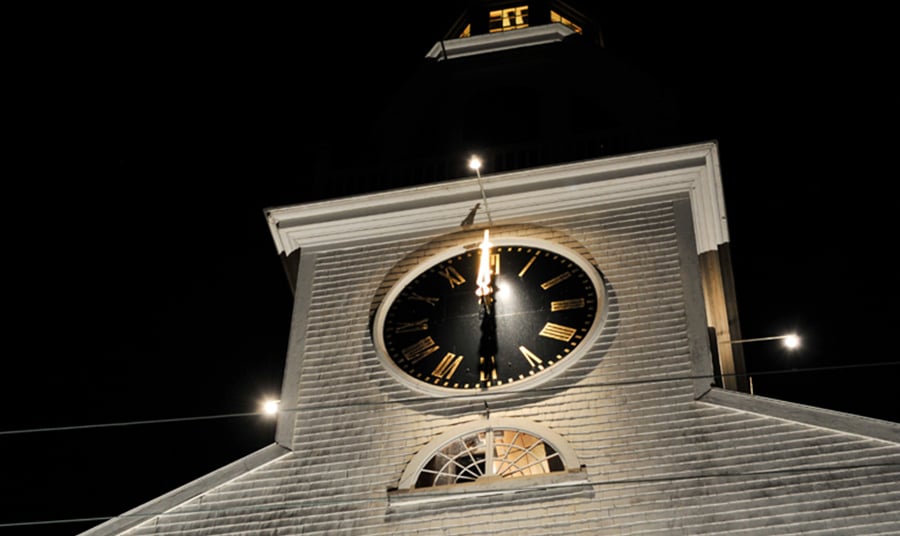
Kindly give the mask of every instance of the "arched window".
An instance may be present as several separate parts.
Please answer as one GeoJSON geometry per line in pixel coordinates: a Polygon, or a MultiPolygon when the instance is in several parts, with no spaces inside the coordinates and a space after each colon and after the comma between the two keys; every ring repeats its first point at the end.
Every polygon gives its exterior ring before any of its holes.
{"type": "Polygon", "coordinates": [[[453,438],[449,443],[438,449],[420,471],[414,487],[418,488],[470,482],[488,478],[513,478],[523,476],[530,476],[564,471],[565,467],[556,449],[542,438],[517,428],[498,428],[492,427],[453,438]]]}
{"type": "Polygon", "coordinates": [[[395,505],[453,499],[461,496],[484,495],[536,488],[545,489],[587,484],[587,477],[572,449],[560,435],[540,424],[522,419],[491,419],[478,420],[452,427],[431,441],[410,460],[395,491],[391,495],[391,503],[395,505]]]}

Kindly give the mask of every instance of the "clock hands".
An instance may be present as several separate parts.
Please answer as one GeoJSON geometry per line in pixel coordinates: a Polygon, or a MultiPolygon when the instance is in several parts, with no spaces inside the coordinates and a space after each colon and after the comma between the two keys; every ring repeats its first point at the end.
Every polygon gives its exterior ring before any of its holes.
{"type": "MultiPolygon", "coordinates": [[[[479,186],[488,221],[488,228],[484,232],[484,238],[480,246],[480,253],[476,292],[481,306],[481,335],[479,344],[480,366],[480,380],[486,388],[490,386],[497,380],[497,374],[495,358],[497,352],[496,321],[494,311],[494,291],[492,281],[492,273],[489,232],[492,221],[485,191],[482,183],[480,174],[481,160],[474,156],[470,160],[469,167],[476,171],[479,186]]],[[[474,209],[472,215],[474,220],[474,209]]]]}
{"type": "Polygon", "coordinates": [[[480,379],[486,387],[491,385],[497,378],[495,358],[497,352],[496,321],[494,310],[494,295],[493,291],[491,257],[490,249],[492,245],[489,239],[489,230],[485,229],[484,238],[480,246],[479,268],[476,282],[478,287],[476,291],[481,307],[481,334],[479,343],[480,367],[480,379]]]}
{"type": "Polygon", "coordinates": [[[476,281],[477,287],[476,292],[484,314],[492,314],[493,294],[491,257],[490,248],[492,245],[489,239],[489,230],[485,228],[483,240],[479,247],[480,248],[479,267],[476,281]]]}

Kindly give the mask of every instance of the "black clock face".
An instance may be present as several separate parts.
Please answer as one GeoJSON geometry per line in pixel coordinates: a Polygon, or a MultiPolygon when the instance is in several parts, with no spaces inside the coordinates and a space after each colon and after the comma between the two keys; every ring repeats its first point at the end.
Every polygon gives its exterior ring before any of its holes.
{"type": "Polygon", "coordinates": [[[529,385],[539,378],[549,377],[573,362],[578,350],[600,326],[604,287],[596,268],[573,252],[556,247],[522,243],[500,243],[490,249],[491,294],[487,301],[479,296],[477,281],[482,253],[479,249],[460,251],[434,261],[423,270],[404,280],[389,293],[377,316],[374,328],[376,343],[389,360],[389,365],[413,386],[432,392],[482,391],[529,385]]]}

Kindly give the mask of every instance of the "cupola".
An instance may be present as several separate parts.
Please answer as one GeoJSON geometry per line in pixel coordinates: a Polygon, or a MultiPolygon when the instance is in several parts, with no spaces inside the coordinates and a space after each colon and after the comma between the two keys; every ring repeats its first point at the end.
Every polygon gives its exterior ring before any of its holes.
{"type": "Polygon", "coordinates": [[[439,60],[514,48],[544,44],[561,40],[572,34],[579,34],[602,46],[602,35],[590,17],[571,5],[557,0],[513,0],[504,2],[490,1],[472,1],[443,37],[428,53],[427,57],[439,60]]]}

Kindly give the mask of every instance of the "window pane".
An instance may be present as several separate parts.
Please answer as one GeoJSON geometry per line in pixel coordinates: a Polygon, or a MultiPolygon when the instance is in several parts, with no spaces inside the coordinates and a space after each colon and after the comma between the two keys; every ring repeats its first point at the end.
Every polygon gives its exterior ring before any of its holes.
{"type": "Polygon", "coordinates": [[[492,33],[524,28],[528,26],[528,6],[521,6],[516,7],[490,11],[489,16],[489,31],[492,33]]]}
{"type": "Polygon", "coordinates": [[[482,431],[458,438],[436,452],[421,471],[416,482],[415,488],[446,485],[458,483],[472,482],[484,477],[512,478],[522,476],[545,474],[560,471],[565,469],[555,449],[540,438],[519,430],[509,429],[495,429],[490,433],[482,431]]]}
{"type": "Polygon", "coordinates": [[[572,29],[577,33],[582,34],[583,32],[581,27],[552,10],[551,10],[550,14],[551,22],[556,22],[564,24],[572,29]]]}

